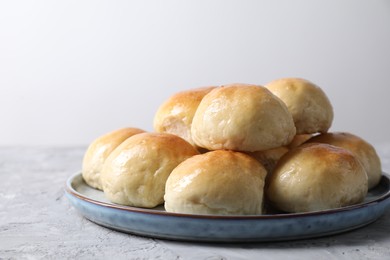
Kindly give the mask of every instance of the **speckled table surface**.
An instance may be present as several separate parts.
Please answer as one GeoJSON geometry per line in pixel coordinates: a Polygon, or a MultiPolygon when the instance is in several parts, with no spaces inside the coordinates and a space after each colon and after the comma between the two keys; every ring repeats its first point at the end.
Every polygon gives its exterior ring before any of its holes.
{"type": "MultiPolygon", "coordinates": [[[[390,259],[390,209],[379,220],[363,228],[346,233],[327,237],[305,240],[271,243],[227,244],[197,243],[179,242],[139,237],[114,231],[97,225],[82,217],[64,196],[64,185],[68,177],[80,170],[81,162],[86,147],[1,147],[0,155],[0,259],[167,259],[315,259],[390,259]]],[[[390,172],[390,143],[375,146],[381,158],[384,172],[390,172]]]]}

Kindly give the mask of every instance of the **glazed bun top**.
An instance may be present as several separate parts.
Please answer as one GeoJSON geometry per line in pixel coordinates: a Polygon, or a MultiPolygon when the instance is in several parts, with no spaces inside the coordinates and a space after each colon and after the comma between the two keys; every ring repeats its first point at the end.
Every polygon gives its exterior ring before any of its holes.
{"type": "Polygon", "coordinates": [[[101,180],[105,196],[112,202],[123,205],[151,208],[163,203],[163,199],[165,187],[165,183],[169,175],[176,166],[187,158],[198,154],[197,150],[190,144],[183,139],[175,135],[164,133],[142,133],[129,138],[116,148],[107,159],[102,170],[101,180]]]}
{"type": "Polygon", "coordinates": [[[264,87],[257,85],[235,84],[218,87],[212,90],[202,99],[194,116],[191,130],[193,139],[196,145],[210,150],[227,149],[239,151],[246,151],[250,152],[270,149],[282,146],[288,144],[295,135],[295,128],[293,119],[286,106],[281,100],[264,87]]]}
{"type": "Polygon", "coordinates": [[[288,212],[306,212],[323,210],[337,208],[351,205],[359,203],[363,201],[367,193],[368,185],[366,172],[360,162],[352,153],[345,149],[327,144],[313,143],[309,144],[304,144],[286,153],[278,162],[272,174],[268,176],[266,193],[269,200],[274,207],[280,210],[288,212]]]}
{"type": "Polygon", "coordinates": [[[194,145],[192,138],[191,131],[191,126],[194,115],[197,109],[199,104],[205,95],[211,91],[214,87],[205,87],[201,88],[191,89],[190,90],[179,92],[173,95],[160,106],[155,115],[153,124],[156,132],[163,133],[169,133],[177,135],[194,145]]]}
{"type": "Polygon", "coordinates": [[[275,80],[265,85],[265,87],[282,100],[286,105],[293,117],[297,134],[310,134],[319,132],[323,133],[328,131],[332,124],[333,118],[333,108],[328,98],[322,89],[313,83],[304,79],[298,78],[285,78],[281,79],[275,80]]]}
{"type": "Polygon", "coordinates": [[[106,159],[117,146],[118,146],[125,140],[133,135],[145,132],[146,131],[136,128],[129,128],[122,128],[105,134],[99,137],[92,142],[89,146],[84,156],[82,166],[82,176],[86,183],[90,186],[101,190],[102,188],[100,177],[101,171],[104,163],[106,159]]]}
{"type": "Polygon", "coordinates": [[[166,184],[165,203],[165,209],[169,212],[195,214],[239,215],[262,214],[263,193],[266,171],[262,165],[254,159],[243,153],[224,150],[218,150],[195,156],[188,159],[175,168],[169,177],[166,184]]]}
{"type": "Polygon", "coordinates": [[[306,142],[315,143],[324,143],[344,148],[348,150],[354,154],[360,161],[364,167],[367,173],[368,179],[368,188],[370,189],[376,186],[379,182],[381,178],[382,174],[382,169],[380,159],[374,147],[362,138],[347,132],[333,132],[319,135],[311,138],[306,142]]]}

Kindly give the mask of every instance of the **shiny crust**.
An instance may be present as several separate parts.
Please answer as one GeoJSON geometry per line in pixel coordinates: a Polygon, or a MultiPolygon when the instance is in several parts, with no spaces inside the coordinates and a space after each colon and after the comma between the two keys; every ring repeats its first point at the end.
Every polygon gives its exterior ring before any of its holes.
{"type": "Polygon", "coordinates": [[[186,160],[173,170],[166,183],[165,206],[166,211],[177,213],[200,214],[237,215],[262,214],[264,180],[266,175],[266,171],[263,166],[254,159],[247,155],[242,153],[230,151],[219,150],[210,152],[192,157],[186,160]]]}
{"type": "Polygon", "coordinates": [[[356,157],[346,149],[326,144],[312,143],[314,144],[305,144],[290,151],[279,160],[277,166],[267,180],[266,196],[273,207],[286,212],[307,212],[338,208],[356,204],[363,201],[367,193],[368,188],[367,183],[367,175],[362,165],[356,157]]]}
{"type": "Polygon", "coordinates": [[[163,203],[163,199],[166,180],[173,169],[180,163],[190,157],[198,154],[197,150],[190,144],[180,137],[171,134],[161,133],[142,133],[129,138],[114,150],[107,159],[103,168],[101,178],[104,192],[106,197],[112,202],[119,204],[140,207],[151,208],[163,203]]]}
{"type": "Polygon", "coordinates": [[[146,131],[136,128],[123,128],[107,133],[99,137],[92,142],[87,149],[83,159],[82,166],[82,175],[85,182],[90,186],[97,189],[102,190],[102,187],[100,177],[102,168],[104,163],[106,159],[114,149],[118,146],[125,140],[133,135],[145,132],[146,131]]]}
{"type": "Polygon", "coordinates": [[[382,174],[382,169],[380,159],[374,147],[366,141],[359,137],[350,133],[344,132],[333,132],[319,135],[308,140],[308,142],[313,143],[317,142],[320,143],[325,143],[341,147],[350,151],[358,158],[363,165],[367,173],[368,179],[368,188],[370,189],[376,186],[380,181],[382,174]]]}
{"type": "Polygon", "coordinates": [[[284,78],[282,79],[275,80],[265,85],[265,87],[282,100],[287,106],[294,119],[297,134],[308,134],[320,132],[327,132],[330,127],[331,127],[333,119],[333,108],[327,96],[321,88],[309,81],[299,78],[284,78]]]}
{"type": "Polygon", "coordinates": [[[226,149],[251,152],[270,149],[282,146],[287,144],[291,141],[295,134],[295,126],[291,115],[288,111],[286,106],[283,102],[264,87],[256,85],[234,84],[219,87],[214,89],[205,96],[199,105],[193,119],[191,131],[193,139],[196,145],[211,150],[226,149]]]}
{"type": "Polygon", "coordinates": [[[161,105],[155,114],[153,123],[155,131],[161,133],[169,133],[177,135],[194,145],[192,138],[191,131],[191,126],[194,115],[199,104],[205,95],[211,91],[214,87],[203,87],[180,92],[177,93],[172,96],[161,105]]]}

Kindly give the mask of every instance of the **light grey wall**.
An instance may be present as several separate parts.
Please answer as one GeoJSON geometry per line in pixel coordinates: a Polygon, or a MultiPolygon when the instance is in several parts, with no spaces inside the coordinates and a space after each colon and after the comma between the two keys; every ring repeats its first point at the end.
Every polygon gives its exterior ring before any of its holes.
{"type": "Polygon", "coordinates": [[[389,87],[390,65],[390,0],[277,1],[209,0],[186,1],[180,0],[142,1],[0,1],[0,145],[84,145],[104,133],[126,125],[152,130],[153,115],[160,104],[173,93],[189,88],[238,82],[263,84],[280,77],[295,76],[309,79],[323,88],[332,102],[335,110],[334,131],[350,131],[374,143],[389,141],[390,121],[389,87]]]}

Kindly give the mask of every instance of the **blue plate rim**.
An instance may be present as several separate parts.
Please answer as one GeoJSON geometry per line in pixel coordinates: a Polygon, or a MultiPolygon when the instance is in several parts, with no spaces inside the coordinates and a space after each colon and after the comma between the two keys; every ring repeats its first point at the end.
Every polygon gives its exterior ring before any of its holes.
{"type": "MultiPolygon", "coordinates": [[[[72,175],[67,179],[65,187],[65,192],[85,202],[117,210],[125,211],[133,213],[157,215],[168,217],[193,218],[204,219],[231,220],[235,220],[239,221],[244,220],[278,219],[295,218],[310,217],[322,215],[327,215],[340,213],[342,212],[355,210],[371,206],[372,205],[380,203],[390,198],[390,188],[386,192],[373,200],[345,207],[326,210],[310,212],[296,213],[281,213],[275,214],[253,215],[210,215],[190,214],[169,212],[153,209],[135,207],[109,203],[93,199],[83,195],[74,189],[72,183],[77,177],[81,177],[81,173],[79,172],[72,175]]],[[[390,178],[388,174],[383,172],[379,185],[385,185],[390,187],[390,178]]],[[[390,206],[390,202],[388,206],[390,206]]]]}

